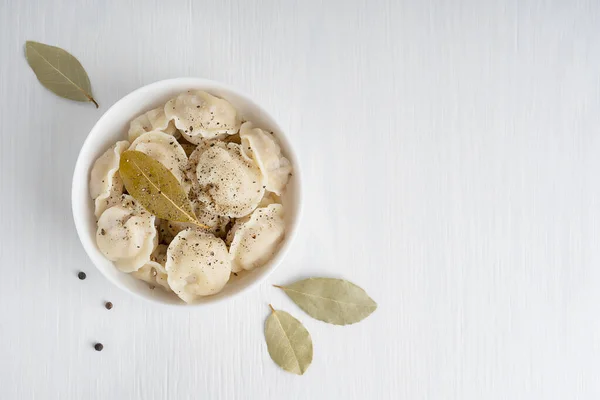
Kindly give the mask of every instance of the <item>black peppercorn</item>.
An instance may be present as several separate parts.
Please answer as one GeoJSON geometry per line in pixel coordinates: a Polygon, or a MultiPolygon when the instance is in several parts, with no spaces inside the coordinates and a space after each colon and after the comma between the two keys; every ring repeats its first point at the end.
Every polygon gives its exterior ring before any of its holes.
{"type": "Polygon", "coordinates": [[[78,274],[78,278],[81,280],[87,279],[86,278],[86,274],[84,272],[80,271],[78,274]]]}
{"type": "Polygon", "coordinates": [[[110,302],[106,302],[105,304],[105,308],[108,310],[112,309],[113,308],[113,304],[110,302]]]}
{"type": "Polygon", "coordinates": [[[102,351],[103,349],[103,345],[100,343],[96,343],[94,346],[95,350],[98,351],[102,351]]]}

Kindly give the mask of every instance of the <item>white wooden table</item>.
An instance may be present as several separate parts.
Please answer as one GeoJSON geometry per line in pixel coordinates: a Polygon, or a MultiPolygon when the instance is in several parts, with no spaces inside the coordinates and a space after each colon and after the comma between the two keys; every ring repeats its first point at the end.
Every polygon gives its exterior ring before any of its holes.
{"type": "Polygon", "coordinates": [[[0,399],[598,399],[600,395],[600,80],[600,2],[571,0],[285,1],[0,0],[0,399]],[[305,181],[305,216],[298,240],[283,265],[262,287],[232,302],[206,310],[163,310],[120,292],[93,268],[76,237],[70,210],[71,178],[76,156],[90,128],[109,106],[135,88],[167,77],[203,76],[240,87],[269,109],[291,135],[301,157],[305,181]],[[309,276],[345,277],[364,287],[380,305],[372,316],[358,325],[337,328],[311,319],[271,285],[309,276]],[[28,39],[63,47],[78,57],[88,72],[100,107],[61,100],[40,86],[25,61],[23,46],[28,39]],[[270,360],[262,335],[269,302],[301,319],[314,337],[314,362],[302,378],[283,372],[270,360]],[[96,340],[105,344],[102,353],[92,349],[96,340]],[[79,269],[88,273],[85,282],[77,279],[79,269]],[[102,305],[108,299],[115,305],[109,312],[102,305]]]}

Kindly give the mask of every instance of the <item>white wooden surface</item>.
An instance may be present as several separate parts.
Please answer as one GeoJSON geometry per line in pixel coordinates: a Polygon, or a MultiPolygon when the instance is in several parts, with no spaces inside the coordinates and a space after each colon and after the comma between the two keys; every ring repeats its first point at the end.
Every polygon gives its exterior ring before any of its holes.
{"type": "Polygon", "coordinates": [[[600,2],[572,0],[282,1],[0,0],[0,399],[596,399],[600,397],[600,179],[600,2]],[[292,136],[303,163],[306,193],[305,216],[299,238],[282,267],[257,290],[233,302],[205,310],[174,310],[154,307],[113,288],[90,264],[75,234],[70,211],[70,183],[76,155],[89,129],[110,105],[135,88],[162,78],[196,75],[226,82],[247,91],[275,115],[292,136]],[[345,277],[363,286],[380,305],[375,314],[356,326],[334,327],[312,320],[270,285],[313,275],[345,277]],[[60,46],[77,56],[89,73],[100,108],[59,99],[40,86],[24,60],[23,45],[29,39],[60,46]],[[301,318],[314,337],[314,362],[303,378],[285,373],[272,364],[262,337],[268,302],[301,318]],[[103,353],[92,350],[95,340],[106,344],[103,353]],[[89,275],[82,283],[75,275],[80,269],[89,275]],[[116,305],[110,312],[102,307],[107,299],[116,305]]]}

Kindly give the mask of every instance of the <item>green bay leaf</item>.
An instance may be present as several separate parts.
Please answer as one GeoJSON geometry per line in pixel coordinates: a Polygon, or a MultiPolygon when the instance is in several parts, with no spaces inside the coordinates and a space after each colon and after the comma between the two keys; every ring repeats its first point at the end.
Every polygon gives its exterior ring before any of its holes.
{"type": "Polygon", "coordinates": [[[137,151],[127,150],[120,155],[119,173],[125,187],[131,196],[150,212],[159,218],[172,221],[192,223],[204,228],[207,226],[198,222],[186,193],[184,189],[171,172],[159,162],[144,153],[137,151]]]}
{"type": "Polygon", "coordinates": [[[313,357],[313,346],[310,334],[302,324],[302,323],[286,312],[274,309],[269,305],[272,311],[265,324],[265,337],[269,353],[274,362],[286,371],[300,375],[303,375],[310,365],[313,357]]]}
{"type": "Polygon", "coordinates": [[[359,322],[376,310],[377,305],[362,288],[346,280],[330,278],[310,278],[299,281],[287,286],[274,286],[281,289],[301,308],[313,318],[329,323],[339,325],[346,325],[359,322]]]}
{"type": "Polygon", "coordinates": [[[81,63],[72,55],[61,48],[32,41],[27,41],[25,45],[25,54],[28,62],[42,85],[59,96],[72,100],[83,102],[93,102],[98,109],[98,103],[93,99],[89,78],[81,63]]]}

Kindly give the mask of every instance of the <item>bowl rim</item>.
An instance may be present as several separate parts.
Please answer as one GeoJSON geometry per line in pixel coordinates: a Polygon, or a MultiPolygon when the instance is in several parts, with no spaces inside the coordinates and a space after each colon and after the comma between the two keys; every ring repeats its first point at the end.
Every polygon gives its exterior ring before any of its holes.
{"type": "Polygon", "coordinates": [[[275,118],[260,104],[244,92],[230,85],[221,82],[203,78],[191,77],[180,77],[156,81],[133,90],[112,104],[98,119],[88,133],[79,151],[73,172],[71,191],[71,207],[77,235],[89,259],[97,270],[114,285],[126,292],[149,303],[171,308],[184,309],[198,308],[202,309],[225,303],[246,294],[260,285],[277,269],[285,258],[296,238],[302,218],[303,208],[302,174],[298,156],[291,138],[285,132],[275,118]],[[244,101],[257,107],[270,121],[277,130],[278,136],[282,136],[286,142],[286,156],[291,162],[294,167],[295,193],[296,202],[295,209],[295,217],[291,226],[286,227],[286,234],[277,252],[269,262],[266,270],[246,285],[234,293],[206,302],[188,304],[184,302],[170,303],[156,298],[145,296],[135,290],[130,289],[122,282],[107,274],[95,261],[95,240],[83,240],[89,233],[85,231],[84,220],[85,216],[83,212],[85,208],[77,205],[82,188],[80,184],[83,174],[89,180],[88,174],[83,171],[86,167],[88,161],[84,155],[92,140],[97,134],[98,127],[112,110],[116,109],[129,99],[144,91],[151,91],[156,88],[176,84],[189,83],[190,88],[197,86],[212,86],[233,93],[244,101]]]}

